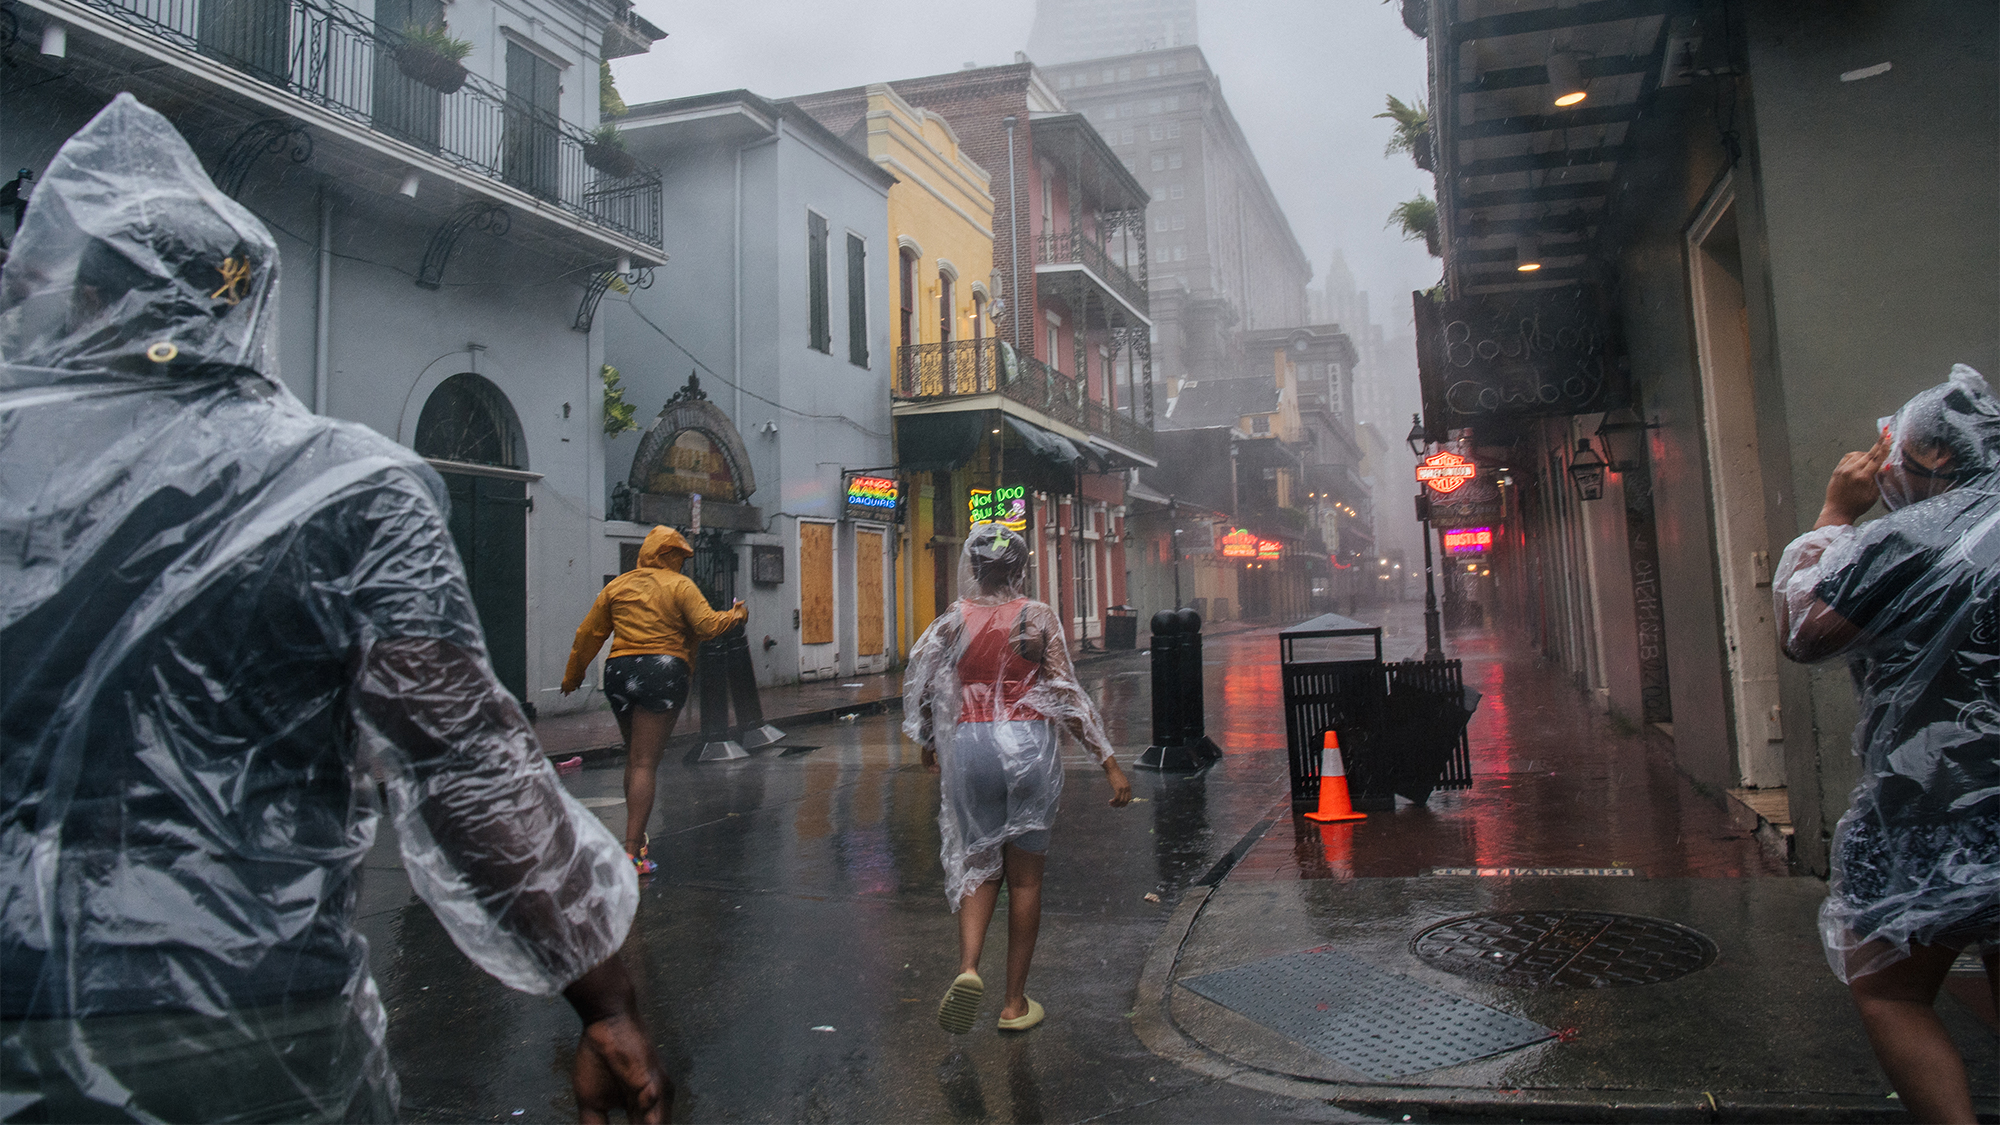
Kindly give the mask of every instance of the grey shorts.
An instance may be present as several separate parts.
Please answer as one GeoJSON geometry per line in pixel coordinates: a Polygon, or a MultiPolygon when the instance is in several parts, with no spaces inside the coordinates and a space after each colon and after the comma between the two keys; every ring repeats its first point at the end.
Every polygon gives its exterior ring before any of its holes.
{"type": "MultiPolygon", "coordinates": [[[[1046,799],[1038,777],[1016,778],[1011,784],[1000,754],[991,744],[996,727],[1013,728],[1018,733],[1022,727],[1034,731],[1031,737],[1054,737],[1053,729],[1046,723],[1007,722],[1003,723],[962,723],[957,727],[956,740],[968,803],[963,811],[969,821],[967,836],[973,838],[987,838],[1002,831],[1023,805],[1039,804],[1046,799]]],[[[1022,851],[1045,855],[1050,845],[1050,830],[1042,829],[1019,834],[1005,841],[1022,851]]]]}

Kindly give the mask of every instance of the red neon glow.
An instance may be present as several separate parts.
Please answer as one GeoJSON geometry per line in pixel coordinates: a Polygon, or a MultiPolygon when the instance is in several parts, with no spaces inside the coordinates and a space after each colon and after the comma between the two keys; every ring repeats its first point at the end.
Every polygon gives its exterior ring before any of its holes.
{"type": "Polygon", "coordinates": [[[1447,494],[1456,490],[1476,475],[1476,465],[1468,459],[1447,451],[1442,451],[1422,459],[1415,471],[1415,480],[1440,494],[1447,494]]]}
{"type": "Polygon", "coordinates": [[[1450,530],[1444,531],[1443,536],[1446,551],[1453,554],[1485,553],[1492,548],[1494,537],[1491,528],[1482,527],[1450,530]]]}
{"type": "Polygon", "coordinates": [[[1281,542],[1273,540],[1258,539],[1256,545],[1256,557],[1263,559],[1275,559],[1281,557],[1283,548],[1281,542]]]}

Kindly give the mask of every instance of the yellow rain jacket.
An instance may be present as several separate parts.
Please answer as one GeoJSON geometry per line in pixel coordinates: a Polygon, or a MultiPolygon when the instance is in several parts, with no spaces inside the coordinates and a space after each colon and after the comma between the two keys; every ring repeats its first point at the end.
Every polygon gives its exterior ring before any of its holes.
{"type": "Polygon", "coordinates": [[[728,611],[714,611],[693,581],[679,572],[693,552],[683,535],[671,527],[656,526],[648,535],[641,548],[635,569],[616,577],[603,588],[578,629],[562,685],[564,694],[576,690],[607,636],[614,636],[610,656],[664,654],[678,657],[692,665],[697,647],[747,619],[747,608],[740,606],[728,611]]]}

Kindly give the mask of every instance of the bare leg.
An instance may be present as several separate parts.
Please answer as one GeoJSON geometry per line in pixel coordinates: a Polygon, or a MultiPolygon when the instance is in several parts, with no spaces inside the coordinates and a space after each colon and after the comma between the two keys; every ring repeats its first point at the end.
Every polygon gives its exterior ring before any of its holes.
{"type": "Polygon", "coordinates": [[[1010,1019],[1025,1015],[1028,1009],[1025,986],[1038,936],[1041,913],[1041,894],[1046,855],[1020,850],[1010,843],[1004,846],[1004,873],[1009,895],[1009,933],[1006,999],[999,1016],[1010,1019]]]}
{"type": "Polygon", "coordinates": [[[1915,1121],[1972,1125],[1975,1121],[1964,1063],[1934,1009],[1935,999],[1957,952],[1944,947],[1915,945],[1909,958],[1851,981],[1849,987],[1879,1063],[1915,1121]]]}
{"type": "Polygon", "coordinates": [[[987,929],[996,907],[1001,881],[997,878],[981,885],[962,899],[959,912],[959,931],[961,951],[960,973],[970,972],[977,973],[987,929]]]}
{"type": "Polygon", "coordinates": [[[624,789],[627,806],[627,822],[624,845],[629,854],[636,855],[644,840],[647,826],[655,799],[657,769],[679,714],[678,710],[657,713],[634,707],[621,727],[626,733],[627,759],[624,780],[624,789]]]}

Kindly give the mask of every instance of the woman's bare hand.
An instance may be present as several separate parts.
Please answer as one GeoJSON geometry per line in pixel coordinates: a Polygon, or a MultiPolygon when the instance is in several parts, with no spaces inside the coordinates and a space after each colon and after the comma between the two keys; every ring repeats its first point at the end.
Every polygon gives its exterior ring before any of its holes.
{"type": "Polygon", "coordinates": [[[927,743],[921,750],[921,761],[926,770],[933,773],[939,773],[940,769],[935,748],[927,743]]]}
{"type": "Polygon", "coordinates": [[[1109,803],[1113,807],[1123,807],[1129,804],[1133,797],[1132,789],[1129,780],[1115,760],[1105,762],[1105,773],[1113,791],[1109,803]]]}
{"type": "Polygon", "coordinates": [[[1892,448],[1889,436],[1883,433],[1869,450],[1850,452],[1844,455],[1832,474],[1827,487],[1824,505],[1814,528],[1853,524],[1880,500],[1880,491],[1875,478],[1889,457],[1892,448]]]}

